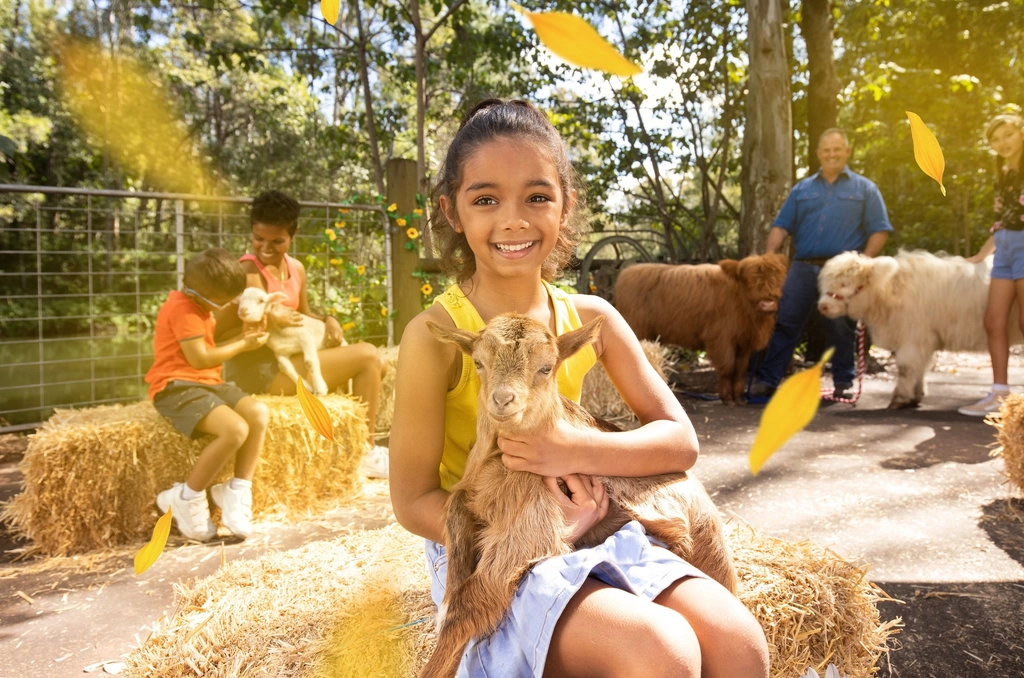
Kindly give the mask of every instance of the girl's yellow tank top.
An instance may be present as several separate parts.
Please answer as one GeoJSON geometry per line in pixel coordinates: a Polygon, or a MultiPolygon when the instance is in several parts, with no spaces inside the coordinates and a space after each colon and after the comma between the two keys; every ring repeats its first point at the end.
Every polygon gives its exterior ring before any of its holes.
{"type": "MultiPolygon", "coordinates": [[[[449,491],[462,477],[469,452],[476,440],[477,411],[480,382],[471,357],[462,353],[462,366],[460,382],[447,394],[445,417],[445,439],[439,474],[442,489],[449,491]]],[[[595,350],[591,344],[561,363],[557,378],[560,393],[576,402],[580,400],[584,376],[597,361],[595,350]]],[[[475,308],[457,285],[453,285],[435,299],[448,313],[458,328],[478,332],[486,325],[475,308]]],[[[554,309],[556,331],[558,335],[583,326],[570,295],[544,282],[545,287],[554,309]]]]}

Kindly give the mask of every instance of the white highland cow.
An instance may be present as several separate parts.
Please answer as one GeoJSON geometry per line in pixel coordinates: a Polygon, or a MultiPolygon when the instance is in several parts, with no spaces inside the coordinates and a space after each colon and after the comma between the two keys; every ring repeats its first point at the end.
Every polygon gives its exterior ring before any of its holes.
{"type": "MultiPolygon", "coordinates": [[[[915,407],[924,396],[924,374],[931,365],[934,351],[941,350],[987,352],[988,348],[984,320],[992,258],[975,265],[961,257],[938,256],[922,251],[900,251],[896,257],[883,256],[872,258],[851,251],[830,259],[823,267],[817,280],[820,293],[818,306],[823,315],[834,318],[846,315],[855,320],[862,320],[870,332],[874,344],[894,352],[898,371],[897,383],[889,408],[915,407]]],[[[1022,342],[1016,307],[1008,322],[1011,344],[1022,342]]]]}

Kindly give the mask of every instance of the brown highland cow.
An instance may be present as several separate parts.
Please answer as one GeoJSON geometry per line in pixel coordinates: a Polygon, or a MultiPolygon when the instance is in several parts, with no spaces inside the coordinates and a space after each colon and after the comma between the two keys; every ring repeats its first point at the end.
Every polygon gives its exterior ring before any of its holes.
{"type": "Polygon", "coordinates": [[[705,351],[718,375],[718,393],[723,403],[732,404],[743,401],[744,379],[752,354],[768,345],[773,329],[787,269],[787,260],[782,254],[748,256],[740,261],[725,259],[716,264],[687,265],[637,264],[620,272],[615,288],[615,305],[639,338],[705,351]]]}
{"type": "Polygon", "coordinates": [[[607,516],[574,544],[569,542],[563,511],[538,474],[506,469],[496,442],[499,434],[514,437],[550,429],[560,417],[580,428],[617,429],[609,423],[597,420],[574,402],[558,394],[557,375],[561,362],[596,339],[604,318],[598,318],[579,329],[556,337],[541,323],[513,313],[495,317],[481,333],[427,324],[436,337],[454,344],[477,362],[480,381],[477,439],[469,454],[463,479],[453,487],[446,506],[447,583],[435,652],[421,673],[421,678],[454,677],[466,646],[472,638],[492,633],[507,611],[521,579],[539,559],[570,553],[574,548],[598,545],[634,518],[667,547],[733,592],[736,582],[734,566],[723,535],[717,510],[698,480],[689,473],[676,473],[634,478],[600,477],[611,499],[607,516]]]}

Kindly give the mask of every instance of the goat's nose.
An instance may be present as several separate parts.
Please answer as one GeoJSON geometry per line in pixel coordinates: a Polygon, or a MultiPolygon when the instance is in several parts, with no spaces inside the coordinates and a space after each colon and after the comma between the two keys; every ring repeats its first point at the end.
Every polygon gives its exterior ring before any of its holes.
{"type": "Polygon", "coordinates": [[[499,408],[503,408],[509,405],[515,398],[514,392],[508,389],[498,389],[492,393],[492,399],[499,408]]]}

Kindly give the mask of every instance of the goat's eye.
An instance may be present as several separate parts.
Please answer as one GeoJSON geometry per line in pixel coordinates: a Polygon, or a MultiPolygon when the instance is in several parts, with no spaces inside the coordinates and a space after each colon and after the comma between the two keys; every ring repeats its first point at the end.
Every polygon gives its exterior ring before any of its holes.
{"type": "Polygon", "coordinates": [[[474,364],[477,370],[482,370],[483,366],[482,362],[478,360],[473,360],[474,364]]]}
{"type": "Polygon", "coordinates": [[[549,365],[545,365],[538,370],[539,373],[545,375],[549,375],[552,371],[552,367],[549,365]]]}

